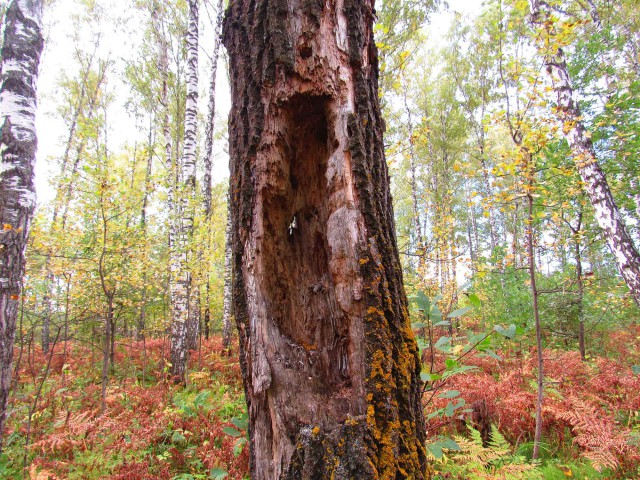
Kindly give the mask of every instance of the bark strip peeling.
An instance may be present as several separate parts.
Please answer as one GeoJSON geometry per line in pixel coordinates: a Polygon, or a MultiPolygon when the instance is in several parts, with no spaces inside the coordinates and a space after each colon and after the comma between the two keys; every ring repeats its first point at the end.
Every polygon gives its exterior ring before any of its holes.
{"type": "Polygon", "coordinates": [[[373,2],[350,0],[234,0],[228,10],[224,27],[224,41],[230,56],[233,105],[230,121],[232,232],[234,279],[234,308],[240,339],[242,368],[250,419],[251,473],[253,479],[425,479],[426,466],[424,422],[420,405],[420,363],[409,321],[397,247],[382,137],[382,123],[379,106],[377,54],[372,34],[373,2]]]}

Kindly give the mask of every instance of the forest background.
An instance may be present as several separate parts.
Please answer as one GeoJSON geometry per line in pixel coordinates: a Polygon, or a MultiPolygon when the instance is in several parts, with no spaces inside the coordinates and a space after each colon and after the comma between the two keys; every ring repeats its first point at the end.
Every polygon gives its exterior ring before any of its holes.
{"type": "MultiPolygon", "coordinates": [[[[640,194],[637,132],[640,120],[640,16],[635,0],[549,2],[553,13],[542,26],[530,23],[530,2],[515,0],[476,2],[463,9],[416,0],[380,1],[376,31],[381,63],[381,101],[386,122],[386,145],[406,291],[412,298],[414,326],[424,358],[425,402],[435,474],[445,478],[637,478],[640,459],[640,366],[638,309],[607,247],[564,135],[571,126],[560,118],[545,59],[550,49],[563,49],[587,129],[623,219],[636,246],[640,240],[640,194]],[[542,405],[542,453],[535,454],[535,404],[542,405]],[[538,354],[546,359],[544,372],[539,368],[538,354]]],[[[32,229],[16,345],[15,385],[0,471],[7,476],[41,478],[215,478],[246,476],[245,423],[237,360],[222,344],[223,325],[232,321],[225,302],[227,208],[226,119],[229,104],[224,52],[216,75],[213,170],[203,162],[218,4],[201,2],[198,156],[192,242],[201,248],[190,266],[197,291],[199,329],[187,363],[186,388],[164,381],[172,367],[170,355],[171,302],[168,204],[185,135],[188,9],[185,1],[130,3],[60,0],[47,5],[45,49],[40,78],[38,185],[39,206],[32,229]],[[164,117],[168,118],[171,153],[165,151],[164,117]],[[209,170],[212,174],[210,212],[205,212],[209,170]],[[166,63],[161,59],[161,41],[167,43],[166,63]]]]}

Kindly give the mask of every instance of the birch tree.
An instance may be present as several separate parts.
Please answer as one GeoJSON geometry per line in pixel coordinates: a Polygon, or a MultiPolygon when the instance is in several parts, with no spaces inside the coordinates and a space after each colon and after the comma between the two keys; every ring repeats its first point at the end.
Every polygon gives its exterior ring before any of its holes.
{"type": "Polygon", "coordinates": [[[595,211],[595,216],[615,260],[618,268],[636,303],[640,306],[640,255],[634,245],[617,206],[604,173],[598,161],[591,137],[585,126],[571,81],[563,49],[554,38],[554,21],[551,16],[550,5],[539,0],[530,0],[531,20],[534,25],[542,25],[542,44],[540,48],[557,100],[556,112],[563,126],[563,132],[571,149],[574,162],[584,184],[585,189],[595,211]]]}
{"type": "Polygon", "coordinates": [[[34,167],[37,142],[35,126],[36,102],[36,85],[39,61],[44,42],[41,30],[42,20],[42,2],[38,0],[14,0],[9,6],[6,16],[4,41],[1,53],[0,121],[1,125],[0,148],[1,161],[0,172],[0,381],[0,450],[2,446],[2,439],[12,373],[13,350],[16,321],[25,261],[24,256],[31,218],[35,207],[34,167]]]}
{"type": "Polygon", "coordinates": [[[426,478],[425,430],[421,404],[420,358],[409,320],[396,239],[379,104],[377,51],[373,36],[374,1],[307,2],[252,0],[232,0],[224,24],[224,42],[229,53],[232,83],[232,109],[229,127],[230,144],[232,241],[234,270],[234,312],[240,340],[241,361],[250,426],[251,478],[257,480],[278,479],[426,478]]]}
{"type": "Polygon", "coordinates": [[[199,0],[188,0],[189,14],[188,29],[186,38],[187,54],[187,92],[183,149],[180,165],[176,192],[174,221],[170,227],[174,232],[171,248],[171,283],[170,287],[172,319],[171,338],[171,373],[177,381],[184,382],[185,378],[189,329],[192,337],[197,335],[196,325],[197,320],[192,293],[193,286],[189,252],[194,222],[194,206],[196,187],[197,107],[198,97],[198,40],[199,0]]]}
{"type": "MultiPolygon", "coordinates": [[[[212,60],[207,121],[205,128],[204,182],[203,186],[203,190],[205,221],[205,227],[207,230],[207,250],[210,250],[211,244],[211,238],[210,231],[212,224],[212,178],[213,156],[213,139],[215,127],[216,99],[216,85],[221,39],[222,22],[224,17],[223,0],[218,0],[216,10],[217,13],[214,34],[214,46],[212,60]]],[[[209,333],[211,316],[210,307],[210,274],[207,269],[206,276],[204,322],[205,336],[209,339],[209,333]]],[[[225,261],[225,277],[226,275],[226,259],[225,261]]],[[[225,293],[227,288],[225,280],[225,293]]]]}

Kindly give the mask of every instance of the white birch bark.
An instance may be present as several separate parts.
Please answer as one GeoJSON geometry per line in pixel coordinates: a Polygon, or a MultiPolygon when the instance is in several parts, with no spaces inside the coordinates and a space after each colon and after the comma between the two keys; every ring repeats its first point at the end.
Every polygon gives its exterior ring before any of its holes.
{"type": "Polygon", "coordinates": [[[232,256],[232,218],[230,206],[231,206],[231,196],[228,194],[227,203],[227,218],[225,238],[225,252],[224,275],[223,310],[223,345],[226,349],[230,346],[232,327],[232,312],[233,290],[232,281],[233,283],[232,256]]]}
{"type": "MultiPolygon", "coordinates": [[[[563,131],[572,151],[573,158],[594,209],[597,222],[612,253],[618,268],[636,303],[640,306],[640,256],[634,245],[614,199],[605,176],[597,160],[593,144],[583,122],[562,49],[557,47],[557,51],[543,52],[547,71],[551,79],[554,91],[557,97],[557,115],[563,123],[563,131]]],[[[549,13],[547,4],[538,0],[531,0],[531,10],[533,24],[544,22],[546,28],[552,28],[547,20],[549,13]]]]}
{"type": "Polygon", "coordinates": [[[213,154],[213,139],[215,124],[216,98],[216,86],[217,70],[221,41],[222,22],[224,17],[223,0],[218,0],[216,23],[214,34],[215,38],[212,61],[209,91],[209,99],[207,121],[205,128],[204,178],[203,193],[206,221],[211,220],[212,204],[212,176],[213,154]]]}
{"type": "Polygon", "coordinates": [[[189,22],[186,41],[187,47],[187,93],[185,119],[183,152],[179,168],[180,175],[176,201],[174,205],[177,209],[174,244],[171,253],[171,276],[176,281],[171,281],[171,306],[172,310],[171,353],[172,374],[178,382],[184,382],[187,356],[187,332],[191,321],[192,336],[197,317],[190,305],[190,297],[192,282],[192,273],[189,267],[189,254],[190,240],[193,232],[194,218],[193,212],[196,183],[196,149],[198,85],[198,0],[188,0],[189,22]]]}
{"type": "MultiPolygon", "coordinates": [[[[211,173],[213,166],[213,133],[215,128],[216,108],[216,78],[218,74],[218,59],[220,55],[220,45],[222,41],[220,36],[222,32],[222,20],[224,16],[223,0],[219,0],[216,9],[217,14],[214,34],[215,40],[213,46],[213,57],[211,61],[211,77],[209,85],[209,105],[205,127],[204,166],[204,182],[202,188],[202,196],[204,199],[204,209],[205,223],[207,230],[207,251],[211,244],[211,207],[212,203],[211,194],[211,173]]],[[[211,324],[210,291],[210,273],[208,269],[204,273],[205,286],[204,309],[204,333],[206,338],[209,338],[209,332],[211,324]]],[[[225,270],[225,280],[226,278],[226,268],[225,270]]]]}
{"type": "MultiPolygon", "coordinates": [[[[217,69],[221,43],[222,24],[224,16],[223,0],[218,0],[216,8],[217,15],[214,34],[215,38],[212,63],[209,93],[209,100],[207,121],[205,129],[204,183],[203,188],[203,194],[205,210],[205,221],[208,229],[211,229],[212,205],[212,180],[213,150],[213,138],[215,123],[216,99],[216,87],[217,69]]],[[[227,222],[225,255],[223,317],[223,344],[228,347],[231,331],[231,270],[230,245],[228,237],[231,230],[227,222]]],[[[210,297],[209,274],[207,270],[206,277],[205,310],[205,332],[208,339],[210,324],[210,297]]],[[[207,236],[210,243],[211,232],[207,236]]]]}
{"type": "MultiPolygon", "coordinates": [[[[162,109],[162,131],[164,142],[164,150],[166,171],[168,223],[167,228],[168,236],[167,238],[170,258],[169,265],[169,291],[171,307],[171,315],[173,315],[173,305],[174,291],[178,290],[175,285],[177,281],[173,268],[175,253],[174,254],[177,225],[177,214],[175,204],[176,169],[174,164],[170,120],[169,95],[169,64],[168,47],[164,24],[161,18],[161,3],[154,0],[151,13],[151,20],[158,48],[158,68],[161,80],[160,102],[162,109]]],[[[173,344],[172,342],[171,357],[173,363],[173,344]]],[[[172,336],[175,329],[172,321],[172,336]]],[[[183,335],[186,337],[186,329],[183,335]]]]}
{"type": "Polygon", "coordinates": [[[2,83],[0,90],[0,230],[0,451],[2,446],[2,439],[12,373],[13,349],[21,281],[24,270],[24,256],[30,223],[36,201],[34,179],[35,156],[37,141],[35,125],[36,103],[36,85],[39,61],[44,42],[41,30],[42,4],[41,0],[14,0],[7,10],[0,79],[2,83]]]}

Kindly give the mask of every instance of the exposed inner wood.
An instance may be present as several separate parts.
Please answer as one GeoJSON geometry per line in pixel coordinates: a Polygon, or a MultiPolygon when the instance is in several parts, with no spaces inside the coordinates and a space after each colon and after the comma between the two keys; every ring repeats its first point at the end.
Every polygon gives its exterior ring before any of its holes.
{"type": "Polygon", "coordinates": [[[301,425],[319,425],[330,430],[350,417],[362,416],[366,410],[363,393],[362,331],[353,323],[360,320],[360,310],[353,297],[360,297],[357,260],[357,252],[359,215],[345,189],[352,187],[342,174],[347,156],[344,139],[339,139],[346,120],[332,113],[333,102],[326,96],[295,94],[283,105],[276,107],[278,113],[271,117],[269,134],[259,153],[257,168],[265,171],[259,177],[255,253],[252,276],[256,283],[255,331],[264,350],[264,356],[259,353],[255,356],[268,364],[254,366],[253,385],[257,392],[268,387],[268,404],[272,406],[271,423],[265,431],[286,437],[276,440],[266,437],[255,441],[286,447],[281,453],[285,463],[292,454],[301,425]]]}
{"type": "Polygon", "coordinates": [[[251,470],[253,479],[368,478],[422,478],[424,469],[423,421],[419,403],[419,359],[409,324],[394,231],[377,96],[377,70],[372,32],[373,3],[350,0],[275,0],[271,1],[235,0],[225,22],[225,38],[234,77],[234,107],[230,120],[232,205],[234,258],[234,301],[251,429],[251,470]]]}

